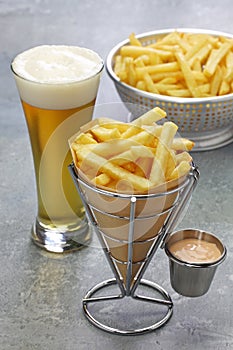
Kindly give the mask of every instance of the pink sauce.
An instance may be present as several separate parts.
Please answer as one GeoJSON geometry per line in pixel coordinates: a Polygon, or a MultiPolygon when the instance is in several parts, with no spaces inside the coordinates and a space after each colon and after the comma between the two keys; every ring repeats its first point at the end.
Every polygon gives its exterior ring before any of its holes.
{"type": "Polygon", "coordinates": [[[188,238],[176,242],[172,244],[169,250],[174,256],[181,260],[185,262],[192,263],[205,263],[212,262],[218,260],[221,255],[221,253],[216,244],[207,241],[194,238],[188,238]]]}

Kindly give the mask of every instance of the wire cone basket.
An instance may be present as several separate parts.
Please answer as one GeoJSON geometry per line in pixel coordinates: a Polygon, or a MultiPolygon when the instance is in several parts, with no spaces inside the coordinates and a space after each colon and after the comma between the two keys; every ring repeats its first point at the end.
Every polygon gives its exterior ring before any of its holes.
{"type": "Polygon", "coordinates": [[[163,247],[166,238],[175,226],[194,189],[200,174],[194,164],[189,175],[178,182],[174,182],[168,187],[160,188],[159,192],[142,195],[126,194],[109,192],[98,188],[91,185],[81,178],[75,169],[74,165],[70,165],[69,169],[79,193],[83,201],[87,216],[94,228],[115,278],[101,283],[90,290],[83,300],[83,307],[86,317],[96,326],[111,333],[126,334],[139,334],[147,332],[157,328],[166,322],[171,317],[172,311],[172,302],[170,297],[165,290],[152,282],[144,280],[142,278],[152,258],[159,247],[163,247]],[[96,319],[89,310],[89,304],[94,302],[115,299],[121,299],[128,295],[134,299],[158,303],[164,305],[166,310],[165,314],[160,321],[150,326],[136,329],[120,329],[112,328],[96,319]],[[139,284],[149,286],[160,293],[163,299],[153,298],[149,298],[137,295],[136,291],[139,284]],[[112,284],[117,284],[120,290],[120,294],[101,297],[94,296],[95,292],[112,284]]]}

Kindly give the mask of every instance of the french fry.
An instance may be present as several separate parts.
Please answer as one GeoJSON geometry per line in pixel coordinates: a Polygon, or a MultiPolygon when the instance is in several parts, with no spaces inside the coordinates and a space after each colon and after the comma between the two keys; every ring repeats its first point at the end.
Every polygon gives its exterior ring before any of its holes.
{"type": "Polygon", "coordinates": [[[210,93],[213,97],[214,96],[218,95],[218,92],[221,84],[222,78],[222,71],[220,67],[218,66],[217,66],[214,74],[211,80],[210,87],[210,93]]]}
{"type": "Polygon", "coordinates": [[[117,75],[124,69],[123,64],[123,60],[121,55],[117,55],[115,58],[115,63],[114,68],[115,72],[117,75]]]}
{"type": "Polygon", "coordinates": [[[186,161],[182,161],[182,162],[178,164],[178,166],[174,169],[169,177],[169,180],[173,180],[177,178],[181,177],[188,173],[191,167],[190,163],[186,161]]]}
{"type": "Polygon", "coordinates": [[[199,41],[198,41],[196,45],[190,46],[185,55],[185,59],[188,60],[190,59],[200,51],[206,44],[208,40],[209,39],[205,36],[204,36],[202,37],[201,37],[199,41]]]}
{"type": "Polygon", "coordinates": [[[172,145],[172,149],[178,151],[191,151],[194,146],[194,142],[188,139],[184,138],[174,138],[173,141],[172,145]]]}
{"type": "Polygon", "coordinates": [[[207,46],[202,47],[200,51],[198,52],[192,57],[188,60],[188,62],[191,68],[193,68],[193,66],[196,60],[199,60],[201,64],[204,64],[209,55],[210,51],[211,53],[212,46],[209,44],[205,45],[207,46]]]}
{"type": "Polygon", "coordinates": [[[149,55],[148,55],[144,54],[146,55],[142,55],[139,57],[134,59],[135,64],[137,61],[137,60],[141,60],[144,64],[144,66],[147,65],[151,64],[150,63],[150,59],[149,55]]]}
{"type": "Polygon", "coordinates": [[[125,132],[126,130],[130,128],[130,125],[126,123],[120,122],[110,122],[110,123],[105,120],[106,121],[103,121],[99,120],[99,126],[101,126],[105,128],[106,129],[118,129],[121,134],[125,132]]]}
{"type": "MultiPolygon", "coordinates": [[[[72,145],[72,147],[75,151],[77,155],[79,155],[82,153],[83,149],[86,153],[91,151],[96,148],[96,145],[94,144],[79,144],[75,142],[72,145]]],[[[77,158],[80,160],[84,159],[81,157],[82,158],[77,158]]]]}
{"type": "Polygon", "coordinates": [[[148,55],[156,53],[162,58],[165,60],[167,60],[173,56],[173,53],[166,51],[144,47],[136,46],[131,45],[133,46],[126,45],[128,46],[123,46],[120,51],[120,54],[125,57],[129,57],[136,58],[142,55],[148,55]]]}
{"type": "Polygon", "coordinates": [[[147,158],[139,157],[136,162],[137,166],[138,166],[136,170],[136,174],[138,174],[140,176],[144,176],[145,178],[149,178],[149,176],[151,169],[153,158],[147,158]],[[140,172],[139,170],[140,168],[140,172]]]}
{"type": "Polygon", "coordinates": [[[192,161],[192,157],[191,156],[188,152],[184,151],[175,155],[177,165],[178,164],[182,162],[182,161],[186,161],[190,163],[192,161]]]}
{"type": "Polygon", "coordinates": [[[171,77],[166,77],[161,80],[160,79],[160,84],[175,84],[177,83],[177,79],[174,77],[173,77],[169,76],[171,77]]]}
{"type": "Polygon", "coordinates": [[[140,81],[142,80],[138,81],[137,80],[136,87],[137,89],[145,91],[146,89],[146,85],[145,81],[140,81]]]}
{"type": "Polygon", "coordinates": [[[168,88],[167,93],[169,96],[180,97],[192,97],[191,93],[189,89],[175,89],[169,90],[168,88]]]}
{"type": "Polygon", "coordinates": [[[184,53],[184,55],[187,51],[188,53],[190,49],[191,48],[189,43],[179,36],[177,39],[177,43],[184,53]]]}
{"type": "Polygon", "coordinates": [[[150,65],[154,65],[161,64],[162,62],[162,60],[158,54],[159,53],[154,52],[150,52],[152,53],[149,53],[150,65]]]}
{"type": "Polygon", "coordinates": [[[186,82],[187,86],[191,93],[193,97],[200,97],[201,95],[195,79],[188,63],[180,52],[176,52],[175,54],[178,62],[180,66],[181,71],[183,72],[184,78],[186,82]]]}
{"type": "Polygon", "coordinates": [[[232,47],[233,43],[227,43],[227,42],[223,44],[222,45],[219,49],[213,49],[207,61],[206,65],[204,69],[204,74],[208,77],[212,76],[214,74],[218,64],[232,47]]]}
{"type": "Polygon", "coordinates": [[[166,117],[166,112],[160,108],[159,107],[155,107],[139,117],[132,122],[133,125],[139,126],[146,125],[150,125],[166,117]]]}
{"type": "Polygon", "coordinates": [[[108,164],[103,165],[102,170],[107,174],[114,179],[119,180],[125,180],[132,184],[136,191],[148,191],[149,188],[153,186],[153,183],[147,179],[140,176],[134,174],[126,170],[121,167],[116,166],[110,163],[106,163],[108,164]]]}
{"type": "Polygon", "coordinates": [[[179,34],[175,31],[173,32],[172,32],[168,34],[161,39],[161,43],[165,44],[165,43],[169,45],[176,45],[176,44],[179,39],[179,34]]]}
{"type": "Polygon", "coordinates": [[[159,41],[158,42],[151,44],[148,45],[148,47],[155,48],[165,51],[172,51],[180,48],[180,46],[178,45],[171,45],[167,44],[167,45],[159,41]]]}
{"type": "Polygon", "coordinates": [[[167,167],[166,165],[165,175],[166,179],[170,178],[171,173],[173,172],[177,164],[177,161],[175,153],[173,150],[169,150],[168,154],[167,167]]]}
{"type": "Polygon", "coordinates": [[[174,123],[170,122],[165,122],[163,126],[163,127],[157,148],[150,175],[150,181],[155,184],[160,184],[163,180],[165,175],[168,158],[169,148],[171,148],[172,142],[178,128],[174,123]]]}
{"type": "Polygon", "coordinates": [[[136,162],[137,159],[141,157],[146,158],[153,158],[154,156],[154,154],[152,150],[148,147],[146,147],[142,145],[138,146],[132,146],[130,150],[126,151],[115,156],[109,159],[113,162],[119,165],[122,165],[128,162],[136,162]]]}
{"type": "Polygon", "coordinates": [[[206,84],[199,85],[198,88],[200,92],[201,96],[205,96],[203,95],[210,93],[210,83],[206,83],[206,84]]]}
{"type": "Polygon", "coordinates": [[[111,177],[110,177],[106,174],[104,173],[99,174],[101,175],[96,176],[93,180],[93,182],[97,185],[103,186],[107,186],[111,181],[111,177]]]}
{"type": "Polygon", "coordinates": [[[142,46],[141,42],[136,38],[135,33],[131,33],[129,37],[130,43],[131,45],[138,46],[142,46]]]}
{"type": "Polygon", "coordinates": [[[132,146],[131,148],[131,152],[133,156],[134,159],[136,160],[141,157],[142,158],[153,158],[154,156],[153,148],[147,147],[146,148],[143,144],[141,147],[141,145],[139,146],[132,146]]]}
{"type": "Polygon", "coordinates": [[[219,95],[221,95],[219,96],[224,95],[230,92],[230,87],[229,83],[225,80],[224,79],[221,83],[219,90],[219,95]]]}
{"type": "MultiPolygon", "coordinates": [[[[136,169],[136,165],[135,162],[131,162],[133,161],[125,163],[122,165],[122,168],[128,170],[130,172],[135,174],[136,169]]],[[[137,173],[136,175],[138,175],[137,173]]]]}
{"type": "Polygon", "coordinates": [[[102,127],[96,127],[91,130],[91,132],[98,140],[99,141],[105,141],[110,140],[116,138],[114,139],[120,138],[120,133],[118,129],[116,128],[109,130],[102,127]]]}
{"type": "Polygon", "coordinates": [[[132,124],[126,131],[122,133],[121,137],[123,138],[121,139],[128,139],[135,135],[136,135],[142,131],[142,129],[136,125],[135,126],[132,122],[132,124]]]}
{"type": "Polygon", "coordinates": [[[202,72],[202,65],[200,59],[201,58],[196,57],[193,62],[192,67],[194,71],[202,72]]]}
{"type": "Polygon", "coordinates": [[[225,80],[228,82],[232,81],[233,77],[233,53],[231,50],[226,56],[226,69],[225,80]]]}
{"type": "Polygon", "coordinates": [[[127,150],[129,151],[126,151],[122,153],[118,154],[113,157],[112,156],[109,160],[115,164],[116,164],[120,166],[121,166],[129,162],[135,161],[135,159],[132,154],[131,151],[132,150],[127,150]]]}
{"type": "Polygon", "coordinates": [[[154,123],[153,125],[142,125],[142,129],[146,130],[148,133],[152,133],[156,138],[159,138],[161,134],[162,129],[162,125],[159,125],[154,123]]]}
{"type": "Polygon", "coordinates": [[[87,144],[97,144],[97,142],[92,136],[90,133],[80,133],[78,137],[77,137],[75,141],[76,143],[87,144]]]}
{"type": "Polygon", "coordinates": [[[138,146],[138,143],[129,139],[114,139],[108,141],[95,144],[78,144],[74,141],[72,148],[78,153],[76,154],[80,154],[84,151],[83,150],[87,151],[91,151],[98,155],[100,155],[106,159],[109,159],[120,153],[122,153],[129,150],[132,146],[138,146]]]}
{"type": "Polygon", "coordinates": [[[198,84],[200,83],[201,84],[208,83],[209,81],[205,75],[204,76],[203,72],[197,71],[198,70],[194,71],[196,70],[192,71],[193,75],[195,79],[198,84]]]}
{"type": "Polygon", "coordinates": [[[154,65],[148,65],[150,66],[136,68],[137,78],[140,79],[147,73],[151,75],[153,74],[160,73],[176,72],[179,71],[179,66],[177,62],[171,62],[162,64],[154,65]]]}
{"type": "Polygon", "coordinates": [[[93,152],[104,157],[104,158],[109,159],[120,153],[122,153],[129,150],[132,146],[138,146],[137,142],[131,139],[113,139],[108,141],[99,143],[95,145],[90,148],[93,152]]]}
{"type": "Polygon", "coordinates": [[[129,61],[128,70],[128,81],[131,86],[135,86],[137,82],[136,72],[135,70],[133,61],[131,61],[130,63],[129,61]]]}
{"type": "MultiPolygon", "coordinates": [[[[183,79],[183,75],[181,71],[177,70],[178,71],[164,72],[160,73],[150,74],[152,79],[154,82],[158,82],[166,78],[171,78],[173,77],[178,82],[183,79]]],[[[177,68],[178,70],[178,66],[176,66],[177,68]]]]}
{"type": "Polygon", "coordinates": [[[147,131],[143,130],[137,134],[130,137],[130,141],[147,146],[153,146],[153,144],[155,137],[153,134],[149,134],[147,131]]]}
{"type": "Polygon", "coordinates": [[[183,85],[181,84],[166,84],[158,83],[156,84],[155,85],[156,89],[158,90],[160,94],[169,94],[166,92],[173,90],[178,90],[183,88],[183,85]]]}
{"type": "MultiPolygon", "coordinates": [[[[142,56],[140,56],[134,60],[134,63],[135,67],[145,67],[145,64],[143,60],[142,56]]],[[[146,57],[148,57],[147,55],[146,57]]]]}
{"type": "Polygon", "coordinates": [[[116,74],[120,79],[122,81],[126,81],[127,79],[127,75],[126,70],[125,63],[123,59],[120,55],[117,55],[115,59],[115,63],[114,70],[116,74]]]}
{"type": "Polygon", "coordinates": [[[158,94],[159,92],[154,83],[151,77],[148,73],[145,73],[144,76],[144,80],[147,91],[158,94]]]}

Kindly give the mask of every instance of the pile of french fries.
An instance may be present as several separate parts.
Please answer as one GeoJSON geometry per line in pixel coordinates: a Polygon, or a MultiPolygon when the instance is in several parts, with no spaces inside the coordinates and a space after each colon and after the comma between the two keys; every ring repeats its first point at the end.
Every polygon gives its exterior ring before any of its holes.
{"type": "Polygon", "coordinates": [[[189,151],[193,148],[194,144],[191,140],[177,136],[177,125],[172,122],[166,121],[162,124],[156,123],[160,120],[166,117],[166,112],[158,107],[154,108],[130,123],[122,123],[111,119],[101,118],[97,120],[95,125],[86,131],[76,135],[71,145],[71,149],[75,165],[95,186],[100,186],[112,191],[119,191],[119,183],[121,183],[120,190],[127,191],[129,188],[135,192],[145,192],[159,185],[169,181],[177,179],[189,173],[192,158],[189,151]]]}
{"type": "Polygon", "coordinates": [[[129,45],[122,46],[119,53],[115,58],[114,71],[121,81],[143,91],[164,95],[178,97],[196,97],[194,98],[217,96],[228,94],[233,92],[233,39],[228,38],[221,36],[218,37],[207,34],[183,33],[175,31],[166,35],[152,44],[143,46],[133,32],[129,37],[129,45]]]}

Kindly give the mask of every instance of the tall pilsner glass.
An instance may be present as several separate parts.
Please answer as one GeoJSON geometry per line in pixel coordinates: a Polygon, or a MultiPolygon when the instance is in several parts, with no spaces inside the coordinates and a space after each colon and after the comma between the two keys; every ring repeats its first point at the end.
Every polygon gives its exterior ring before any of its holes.
{"type": "Polygon", "coordinates": [[[99,84],[101,73],[103,69],[103,61],[96,53],[88,49],[73,46],[57,45],[42,45],[23,52],[14,59],[11,66],[21,100],[29,132],[33,156],[36,179],[38,202],[38,213],[32,229],[32,239],[38,245],[49,251],[56,252],[62,252],[74,250],[88,244],[91,238],[91,233],[80,198],[77,198],[77,194],[67,167],[71,161],[71,156],[69,151],[68,140],[79,127],[91,120],[99,84]]]}

